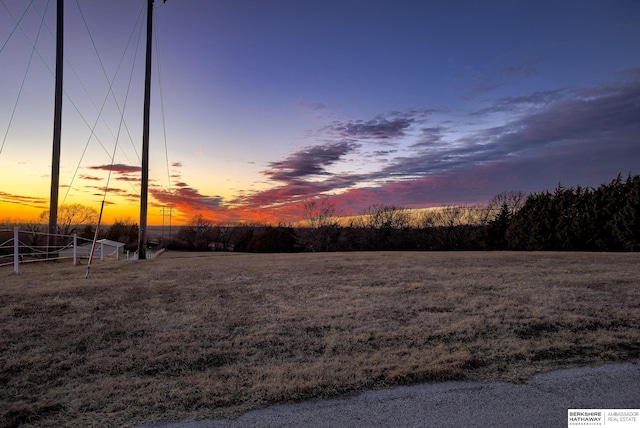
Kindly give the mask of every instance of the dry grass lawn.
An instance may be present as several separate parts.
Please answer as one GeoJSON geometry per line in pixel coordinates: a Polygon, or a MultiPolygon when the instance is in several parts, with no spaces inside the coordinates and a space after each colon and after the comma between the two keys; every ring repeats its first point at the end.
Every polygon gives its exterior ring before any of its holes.
{"type": "Polygon", "coordinates": [[[564,367],[627,360],[640,357],[640,254],[566,253],[431,253],[384,253],[264,254],[211,253],[203,254],[166,253],[151,262],[99,262],[92,267],[90,280],[84,278],[85,268],[65,262],[24,265],[16,276],[8,266],[0,271],[0,426],[127,426],[164,419],[232,417],[246,410],[279,402],[329,396],[410,383],[461,379],[521,382],[539,372],[564,367]]]}

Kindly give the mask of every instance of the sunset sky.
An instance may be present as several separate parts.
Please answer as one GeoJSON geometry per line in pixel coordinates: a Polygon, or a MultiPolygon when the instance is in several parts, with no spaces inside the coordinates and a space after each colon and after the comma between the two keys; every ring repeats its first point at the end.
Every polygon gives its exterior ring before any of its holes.
{"type": "MultiPolygon", "coordinates": [[[[149,224],[162,224],[162,207],[173,208],[173,224],[182,224],[198,214],[219,222],[291,222],[303,216],[305,200],[324,197],[346,215],[358,213],[375,204],[392,204],[409,208],[482,204],[501,191],[540,192],[562,186],[595,186],[640,170],[640,2],[636,0],[473,1],[335,0],[156,0],[151,134],[149,224]]],[[[139,218],[140,161],[142,133],[145,0],[65,0],[65,67],[60,204],[81,203],[99,209],[106,190],[105,221],[139,218]]],[[[0,5],[0,220],[15,219],[33,220],[49,208],[55,56],[55,0],[1,0],[0,5]]]]}

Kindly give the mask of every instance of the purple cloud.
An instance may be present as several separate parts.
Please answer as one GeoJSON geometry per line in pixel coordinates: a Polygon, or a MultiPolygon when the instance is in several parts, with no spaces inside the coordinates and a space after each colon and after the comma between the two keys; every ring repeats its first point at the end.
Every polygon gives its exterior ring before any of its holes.
{"type": "Polygon", "coordinates": [[[84,174],[80,174],[79,177],[80,179],[94,181],[99,181],[103,180],[103,178],[84,174]]]}
{"type": "Polygon", "coordinates": [[[327,174],[325,168],[339,161],[342,157],[358,148],[359,144],[347,142],[341,142],[332,144],[316,146],[311,147],[292,154],[283,161],[277,161],[269,163],[270,169],[262,173],[277,181],[291,181],[304,177],[327,174]]]}
{"type": "Polygon", "coordinates": [[[421,129],[421,134],[419,137],[417,142],[413,143],[410,147],[414,148],[427,147],[431,147],[439,145],[443,143],[443,138],[447,129],[446,127],[442,126],[437,126],[435,127],[430,127],[421,129]]]}
{"type": "MultiPolygon", "coordinates": [[[[509,162],[517,158],[522,159],[556,155],[562,153],[568,157],[584,157],[600,148],[606,147],[610,148],[610,163],[619,157],[621,150],[629,150],[636,153],[631,157],[640,158],[640,150],[632,150],[634,142],[639,145],[640,127],[640,80],[620,85],[607,85],[595,88],[567,91],[559,99],[559,93],[535,94],[532,100],[546,99],[547,104],[498,126],[478,130],[465,137],[450,141],[449,145],[439,144],[433,150],[432,145],[417,143],[412,147],[419,149],[417,153],[396,159],[378,174],[384,175],[427,176],[493,162],[509,162]]],[[[440,143],[445,130],[441,128],[431,128],[426,133],[428,141],[440,143]]],[[[519,110],[526,98],[520,97],[511,100],[515,110],[519,110]]],[[[502,99],[499,107],[504,111],[508,111],[509,100],[502,99]]],[[[602,162],[603,158],[593,158],[590,162],[602,162]]]]}
{"type": "Polygon", "coordinates": [[[414,120],[411,118],[397,118],[390,120],[383,117],[379,117],[374,119],[366,121],[359,120],[343,122],[334,122],[331,126],[332,131],[343,138],[353,140],[373,139],[384,140],[391,140],[405,135],[405,130],[411,126],[414,120]]]}
{"type": "Polygon", "coordinates": [[[121,164],[115,164],[111,165],[105,165],[91,166],[87,168],[94,170],[101,170],[117,172],[122,173],[132,173],[141,171],[141,167],[121,164]]]}
{"type": "Polygon", "coordinates": [[[150,188],[150,194],[162,205],[173,206],[185,212],[204,210],[212,210],[222,207],[222,198],[219,196],[209,196],[201,194],[196,188],[182,186],[171,191],[157,187],[150,188]]]}

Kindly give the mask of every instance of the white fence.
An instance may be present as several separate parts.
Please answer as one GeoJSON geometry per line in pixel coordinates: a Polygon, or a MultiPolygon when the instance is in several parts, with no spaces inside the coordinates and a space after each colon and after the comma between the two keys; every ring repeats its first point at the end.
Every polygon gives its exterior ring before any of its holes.
{"type": "MultiPolygon", "coordinates": [[[[91,240],[81,238],[76,235],[53,235],[36,231],[24,230],[15,227],[12,229],[0,229],[0,267],[13,264],[15,273],[19,273],[19,265],[23,263],[65,259],[71,260],[76,266],[81,258],[88,259],[91,251],[91,240]]],[[[94,250],[94,257],[102,260],[106,257],[129,260],[138,260],[138,253],[122,252],[122,248],[108,245],[103,242],[99,242],[94,250]]],[[[152,251],[147,251],[147,259],[152,259],[155,255],[152,251]]]]}

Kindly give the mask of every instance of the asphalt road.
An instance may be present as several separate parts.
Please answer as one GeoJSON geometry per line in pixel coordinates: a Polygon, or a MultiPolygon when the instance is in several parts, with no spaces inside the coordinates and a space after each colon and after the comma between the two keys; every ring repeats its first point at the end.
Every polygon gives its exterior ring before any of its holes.
{"type": "MultiPolygon", "coordinates": [[[[279,405],[249,412],[234,420],[217,420],[162,422],[144,425],[138,428],[299,427],[323,428],[328,427],[568,427],[568,409],[640,409],[640,359],[629,363],[561,370],[535,376],[525,384],[458,382],[428,384],[377,391],[366,392],[353,397],[279,405]]],[[[640,427],[640,421],[635,424],[624,424],[629,428],[640,427]]]]}

